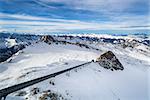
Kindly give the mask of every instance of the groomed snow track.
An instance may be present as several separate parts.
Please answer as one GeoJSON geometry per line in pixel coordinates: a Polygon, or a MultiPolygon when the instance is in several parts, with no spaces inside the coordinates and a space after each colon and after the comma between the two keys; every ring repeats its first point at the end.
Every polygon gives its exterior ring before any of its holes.
{"type": "Polygon", "coordinates": [[[64,73],[68,71],[72,70],[76,68],[81,67],[85,65],[87,65],[93,62],[93,60],[79,65],[78,65],[64,70],[50,74],[42,77],[31,80],[26,82],[11,86],[0,90],[0,100],[5,100],[7,95],[11,94],[12,93],[22,89],[30,86],[43,81],[56,76],[64,73]]]}

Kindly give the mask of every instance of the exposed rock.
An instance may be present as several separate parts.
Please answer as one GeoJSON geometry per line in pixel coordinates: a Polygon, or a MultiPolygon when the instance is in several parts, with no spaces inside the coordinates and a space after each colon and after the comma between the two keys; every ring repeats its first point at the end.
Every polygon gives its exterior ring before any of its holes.
{"type": "Polygon", "coordinates": [[[20,44],[21,45],[16,45],[9,48],[1,49],[0,50],[0,63],[5,61],[11,57],[12,55],[16,53],[20,50],[24,49],[26,47],[24,45],[20,44]]]}
{"type": "Polygon", "coordinates": [[[107,69],[111,69],[113,72],[113,68],[115,70],[122,70],[125,68],[123,66],[114,54],[113,52],[109,51],[103,54],[98,58],[97,57],[96,63],[97,61],[100,65],[101,66],[107,69]]]}
{"type": "Polygon", "coordinates": [[[38,88],[34,88],[31,90],[31,94],[34,95],[38,94],[40,91],[40,89],[38,88]]]}
{"type": "Polygon", "coordinates": [[[50,80],[49,84],[54,85],[55,85],[54,80],[50,80]]]}
{"type": "Polygon", "coordinates": [[[55,41],[53,37],[49,35],[44,35],[46,36],[42,36],[41,39],[43,41],[49,44],[50,44],[55,41]]]}
{"type": "Polygon", "coordinates": [[[54,92],[50,90],[46,91],[44,92],[46,93],[41,94],[43,95],[39,97],[39,100],[50,100],[48,99],[53,100],[68,100],[61,95],[61,94],[54,92]]]}

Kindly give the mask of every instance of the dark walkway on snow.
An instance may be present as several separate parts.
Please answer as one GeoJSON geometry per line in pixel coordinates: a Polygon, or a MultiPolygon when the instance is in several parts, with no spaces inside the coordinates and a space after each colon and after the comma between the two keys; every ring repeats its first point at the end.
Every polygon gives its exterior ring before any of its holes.
{"type": "Polygon", "coordinates": [[[75,66],[71,68],[66,69],[58,72],[53,73],[49,75],[48,75],[38,78],[32,80],[22,83],[12,86],[5,88],[1,90],[0,91],[0,100],[5,100],[5,99],[7,95],[22,89],[30,86],[43,81],[56,76],[64,73],[73,69],[86,65],[90,64],[90,63],[94,61],[89,61],[91,62],[87,62],[80,65],[75,66]]]}

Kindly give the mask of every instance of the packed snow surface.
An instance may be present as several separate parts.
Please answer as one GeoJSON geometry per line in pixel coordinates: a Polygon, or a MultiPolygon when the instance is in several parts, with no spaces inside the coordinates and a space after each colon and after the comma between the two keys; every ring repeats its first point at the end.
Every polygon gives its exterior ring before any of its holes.
{"type": "Polygon", "coordinates": [[[8,39],[10,38],[6,39],[7,43],[6,41],[6,46],[9,47],[13,47],[11,46],[17,45],[17,43],[15,39],[8,39]]]}
{"type": "MultiPolygon", "coordinates": [[[[19,92],[13,93],[6,98],[9,100],[22,100],[26,99],[31,100],[42,100],[38,99],[43,95],[44,91],[50,90],[56,93],[61,95],[68,100],[149,100],[150,98],[148,98],[150,95],[148,91],[150,89],[148,80],[150,75],[150,57],[147,53],[147,55],[140,51],[137,50],[143,49],[147,52],[150,52],[146,47],[142,45],[137,47],[134,49],[129,48],[125,48],[125,49],[120,46],[112,44],[104,44],[106,43],[98,44],[88,44],[94,47],[101,49],[101,51],[91,50],[93,49],[82,48],[74,45],[68,44],[66,45],[62,44],[58,44],[52,43],[54,44],[49,45],[43,42],[38,42],[26,47],[26,48],[16,54],[7,61],[0,64],[0,89],[20,83],[33,79],[55,72],[81,64],[90,61],[99,57],[103,53],[110,50],[115,54],[124,67],[124,71],[113,71],[105,69],[98,64],[94,62],[88,65],[76,69],[47,80],[24,89],[20,91],[24,91],[27,93],[22,96],[17,96],[19,92]],[[38,93],[33,95],[31,91],[35,87],[39,89],[38,93]],[[50,80],[54,82],[54,85],[50,84],[50,80]]],[[[64,99],[59,99],[62,100],[64,99]]]]}

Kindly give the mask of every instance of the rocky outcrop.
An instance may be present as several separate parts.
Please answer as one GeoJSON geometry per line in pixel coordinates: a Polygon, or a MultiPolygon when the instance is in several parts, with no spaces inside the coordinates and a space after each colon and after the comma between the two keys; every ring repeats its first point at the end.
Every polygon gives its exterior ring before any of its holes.
{"type": "Polygon", "coordinates": [[[5,61],[11,57],[12,55],[16,53],[20,50],[24,49],[26,47],[24,45],[20,44],[21,45],[16,45],[9,48],[1,49],[0,50],[0,63],[5,61]]]}
{"type": "Polygon", "coordinates": [[[109,51],[103,54],[98,58],[97,58],[96,62],[98,62],[100,66],[101,66],[107,69],[111,69],[112,71],[115,70],[122,70],[125,68],[123,66],[114,54],[113,52],[109,51]]]}
{"type": "Polygon", "coordinates": [[[55,42],[55,41],[53,37],[49,35],[45,35],[41,37],[41,41],[43,41],[49,44],[53,43],[51,42],[55,42]]]}

